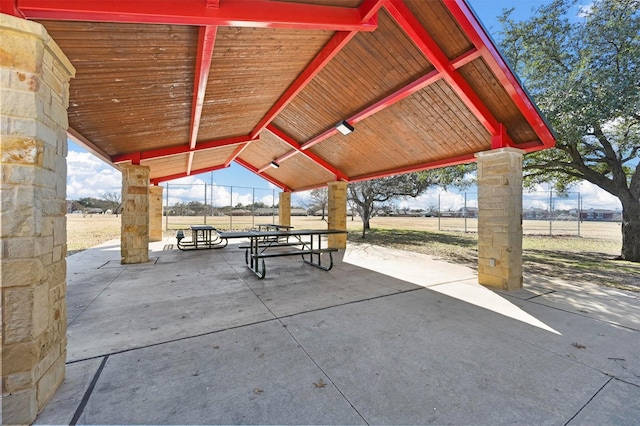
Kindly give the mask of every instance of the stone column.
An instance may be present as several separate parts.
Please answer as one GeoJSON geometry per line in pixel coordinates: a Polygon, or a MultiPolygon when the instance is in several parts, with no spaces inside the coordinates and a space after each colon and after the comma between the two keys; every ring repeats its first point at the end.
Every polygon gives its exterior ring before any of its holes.
{"type": "Polygon", "coordinates": [[[478,279],[480,284],[505,290],[521,289],[523,282],[522,249],[522,160],[524,151],[512,148],[503,148],[476,154],[478,162],[478,279]]]}
{"type": "Polygon", "coordinates": [[[163,237],[163,204],[162,206],[163,186],[149,186],[149,241],[162,241],[163,237]]]}
{"type": "Polygon", "coordinates": [[[291,226],[291,192],[281,192],[279,195],[279,224],[283,226],[291,226]]]}
{"type": "Polygon", "coordinates": [[[42,25],[0,13],[0,90],[0,126],[1,130],[0,157],[0,272],[2,299],[2,424],[31,424],[64,379],[66,354],[66,167],[69,88],[69,81],[76,71],[55,42],[51,39],[42,25]]]}
{"type": "MultiPolygon", "coordinates": [[[[347,214],[347,182],[335,181],[328,183],[328,229],[346,230],[347,214]]],[[[342,249],[346,248],[346,234],[328,235],[328,247],[333,248],[342,249]]]]}
{"type": "Polygon", "coordinates": [[[121,264],[135,264],[148,262],[149,238],[149,198],[150,170],[148,166],[132,165],[127,164],[119,166],[122,173],[122,199],[121,232],[121,264]]]}

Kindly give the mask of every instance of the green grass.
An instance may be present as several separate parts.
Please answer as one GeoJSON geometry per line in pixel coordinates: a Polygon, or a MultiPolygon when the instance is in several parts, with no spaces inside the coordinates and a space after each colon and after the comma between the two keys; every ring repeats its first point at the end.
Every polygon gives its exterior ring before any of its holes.
{"type": "MultiPolygon", "coordinates": [[[[640,263],[615,260],[621,248],[616,241],[594,238],[589,238],[554,236],[524,236],[523,238],[523,257],[525,273],[537,274],[549,277],[562,279],[572,282],[590,282],[626,290],[640,292],[640,263]]],[[[451,262],[463,264],[477,269],[477,234],[471,233],[373,228],[368,232],[366,238],[362,240],[360,232],[349,232],[348,241],[361,242],[426,254],[451,262]]]]}

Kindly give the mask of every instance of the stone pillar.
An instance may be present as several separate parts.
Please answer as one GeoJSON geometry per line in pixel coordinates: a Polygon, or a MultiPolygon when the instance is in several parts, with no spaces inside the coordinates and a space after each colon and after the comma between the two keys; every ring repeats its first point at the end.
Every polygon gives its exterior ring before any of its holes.
{"type": "MultiPolygon", "coordinates": [[[[328,229],[346,230],[347,216],[347,182],[335,181],[328,183],[328,229]]],[[[333,248],[342,249],[346,248],[346,234],[328,235],[328,247],[333,248]]]]}
{"type": "Polygon", "coordinates": [[[281,192],[279,195],[279,224],[283,226],[291,226],[291,192],[281,192]]]}
{"type": "Polygon", "coordinates": [[[478,278],[480,284],[504,290],[514,290],[522,287],[523,279],[522,255],[522,160],[524,151],[512,148],[503,148],[476,154],[478,161],[478,278]]]}
{"type": "Polygon", "coordinates": [[[162,202],[163,190],[163,186],[149,186],[149,241],[162,241],[163,237],[163,207],[162,202]]]}
{"type": "Polygon", "coordinates": [[[31,424],[64,379],[66,354],[66,197],[67,111],[69,99],[69,81],[75,74],[74,68],[42,25],[0,13],[0,85],[0,125],[1,131],[0,156],[0,283],[2,294],[2,424],[31,424]]]}
{"type": "Polygon", "coordinates": [[[121,264],[135,264],[148,262],[149,238],[149,202],[150,168],[145,166],[125,164],[120,166],[122,174],[122,199],[121,232],[121,264]]]}

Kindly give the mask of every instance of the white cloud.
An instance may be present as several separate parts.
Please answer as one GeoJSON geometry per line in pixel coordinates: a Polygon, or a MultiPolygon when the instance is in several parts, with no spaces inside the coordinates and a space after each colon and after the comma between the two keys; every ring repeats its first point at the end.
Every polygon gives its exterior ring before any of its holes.
{"type": "MultiPolygon", "coordinates": [[[[105,192],[121,192],[121,175],[120,171],[106,164],[88,152],[69,151],[67,159],[67,199],[75,200],[86,197],[100,197],[105,192]]],[[[246,205],[253,203],[254,199],[269,205],[278,203],[279,188],[269,184],[270,189],[254,189],[240,186],[242,182],[237,186],[207,185],[207,203],[217,206],[224,206],[241,204],[246,205]],[[233,198],[230,197],[233,188],[233,198]]],[[[580,193],[582,209],[621,209],[621,203],[616,197],[588,182],[581,182],[574,187],[569,198],[554,198],[554,208],[564,210],[577,208],[577,193],[580,193]]],[[[433,189],[414,199],[409,198],[396,202],[400,208],[417,209],[421,208],[426,210],[439,205],[441,210],[458,210],[465,205],[464,193],[439,189],[433,189]]],[[[169,182],[169,205],[179,202],[198,201],[204,203],[205,181],[195,176],[189,176],[169,182]]],[[[525,193],[523,203],[525,208],[533,207],[547,209],[549,204],[549,190],[547,185],[539,185],[534,193],[525,193]]],[[[467,207],[477,207],[477,190],[472,186],[467,192],[467,207]]],[[[292,204],[297,205],[307,202],[308,192],[293,193],[292,204]]],[[[167,194],[166,188],[164,195],[166,201],[167,194]]]]}
{"type": "Polygon", "coordinates": [[[88,153],[69,151],[67,159],[67,199],[75,200],[87,197],[101,198],[102,194],[108,192],[120,192],[122,184],[121,172],[88,153]]]}

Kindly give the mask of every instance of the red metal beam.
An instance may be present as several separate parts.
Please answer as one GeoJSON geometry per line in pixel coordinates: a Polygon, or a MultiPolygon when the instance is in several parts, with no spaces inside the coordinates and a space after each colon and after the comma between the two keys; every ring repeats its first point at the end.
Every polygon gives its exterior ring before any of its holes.
{"type": "Polygon", "coordinates": [[[384,6],[394,19],[437,70],[443,74],[445,80],[457,95],[492,136],[498,135],[500,131],[500,124],[459,72],[454,68],[451,62],[426,30],[401,0],[391,0],[384,6]]]}
{"type": "Polygon", "coordinates": [[[248,147],[249,143],[248,141],[247,143],[241,144],[232,154],[226,161],[224,165],[229,166],[231,162],[232,162],[248,147]]]}
{"type": "Polygon", "coordinates": [[[150,179],[151,184],[157,185],[159,183],[194,175],[205,173],[222,169],[228,167],[228,165],[217,165],[211,167],[195,170],[190,174],[186,172],[175,174],[157,178],[150,179]]]}
{"type": "Polygon", "coordinates": [[[464,0],[444,0],[444,4],[479,52],[496,77],[539,137],[544,147],[553,147],[555,143],[555,137],[539,111],[497,49],[481,24],[464,0]]]}
{"type": "Polygon", "coordinates": [[[351,178],[350,182],[364,181],[374,179],[402,174],[427,170],[468,163],[475,161],[475,154],[466,154],[461,156],[428,162],[389,170],[374,173],[365,175],[362,175],[351,178]]]}
{"type": "Polygon", "coordinates": [[[240,158],[235,159],[236,162],[262,178],[279,187],[286,192],[292,192],[290,188],[277,180],[268,175],[258,172],[258,169],[244,160],[240,158]]]}
{"type": "MultiPolygon", "coordinates": [[[[191,114],[190,133],[190,139],[189,144],[192,151],[196,145],[202,111],[213,53],[217,31],[217,27],[213,26],[200,26],[195,72],[191,114]]],[[[193,161],[194,153],[190,152],[187,164],[187,174],[191,172],[193,161]]]]}
{"type": "MultiPolygon", "coordinates": [[[[318,165],[322,167],[329,172],[335,175],[337,180],[349,181],[347,175],[317,155],[310,151],[301,150],[301,145],[283,131],[270,124],[267,129],[277,137],[295,149],[274,161],[279,164],[291,156],[300,153],[308,158],[318,165]]],[[[263,171],[265,170],[259,169],[263,171]]]]}
{"type": "MultiPolygon", "coordinates": [[[[365,119],[424,88],[443,77],[436,69],[427,74],[370,106],[347,119],[348,122],[353,125],[365,119]]],[[[333,127],[324,132],[301,145],[301,150],[306,150],[325,139],[332,136],[338,132],[337,128],[333,127]]]]}
{"type": "MultiPolygon", "coordinates": [[[[251,132],[251,136],[255,137],[271,123],[275,118],[307,85],[342,49],[357,33],[355,30],[350,32],[337,32],[322,49],[273,106],[251,132]]],[[[376,19],[378,11],[387,0],[366,0],[358,9],[363,23],[376,19]]]]}
{"type": "Polygon", "coordinates": [[[251,141],[251,137],[247,136],[241,136],[215,140],[205,141],[198,143],[194,149],[192,150],[189,145],[182,145],[162,148],[126,154],[118,155],[111,157],[111,162],[115,164],[132,161],[137,156],[139,156],[140,160],[150,160],[175,155],[184,154],[233,145],[244,143],[251,141]]]}
{"type": "Polygon", "coordinates": [[[24,14],[20,11],[17,4],[17,0],[0,0],[0,13],[18,17],[20,18],[24,18],[24,14]]]}
{"type": "Polygon", "coordinates": [[[263,0],[222,0],[218,7],[209,7],[204,0],[82,0],[20,0],[19,9],[27,19],[47,19],[77,21],[137,23],[148,24],[171,24],[180,25],[282,28],[337,31],[373,31],[378,27],[375,18],[363,23],[359,8],[338,7],[263,0]]]}
{"type": "Polygon", "coordinates": [[[307,85],[341,50],[358,32],[337,32],[289,87],[254,128],[251,133],[252,136],[256,136],[269,125],[272,121],[307,85]]]}

